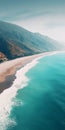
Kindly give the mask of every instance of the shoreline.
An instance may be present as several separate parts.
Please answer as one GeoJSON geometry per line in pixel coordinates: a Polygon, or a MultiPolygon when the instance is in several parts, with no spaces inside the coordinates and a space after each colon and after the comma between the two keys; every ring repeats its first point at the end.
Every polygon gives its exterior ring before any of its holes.
{"type": "MultiPolygon", "coordinates": [[[[18,105],[18,101],[20,106],[21,103],[23,106],[23,102],[21,101],[22,102],[15,100],[15,98],[19,89],[21,89],[27,86],[29,80],[26,75],[27,72],[37,64],[39,59],[44,58],[44,57],[52,55],[57,54],[57,52],[53,52],[49,53],[45,53],[37,55],[36,55],[33,57],[28,58],[30,57],[25,58],[28,59],[24,61],[26,61],[26,64],[24,66],[18,65],[17,67],[19,68],[16,68],[16,75],[14,71],[15,78],[14,79],[16,80],[12,81],[12,83],[11,87],[10,87],[6,90],[5,88],[3,92],[1,92],[0,97],[0,127],[2,130],[2,126],[7,129],[8,125],[12,125],[10,124],[16,125],[16,123],[15,119],[10,119],[10,117],[9,117],[13,106],[18,105]],[[4,127],[3,125],[4,123],[4,127]]],[[[9,62],[11,61],[7,62],[11,65],[8,67],[8,70],[10,66],[11,67],[13,61],[9,62]]],[[[22,59],[16,59],[14,62],[14,63],[21,60],[22,62],[22,59]]],[[[7,77],[7,78],[8,79],[10,76],[7,77]]],[[[23,60],[25,59],[24,57],[23,60]]],[[[4,69],[3,72],[4,74],[4,69]]],[[[5,81],[7,82],[6,79],[5,81]]],[[[18,63],[20,63],[19,61],[18,63]]],[[[7,66],[5,67],[7,68],[7,66]]],[[[15,64],[14,65],[15,67],[15,64]]]]}
{"type": "Polygon", "coordinates": [[[13,82],[16,78],[16,74],[19,69],[20,71],[20,68],[24,68],[22,67],[27,66],[25,65],[29,63],[37,57],[37,55],[35,56],[30,56],[22,58],[20,58],[10,61],[5,62],[1,64],[0,65],[0,71],[1,69],[0,73],[0,95],[6,88],[7,90],[10,86],[11,88],[11,86],[13,83],[13,82]],[[5,65],[6,67],[2,70],[2,69],[5,65]]]}
{"type": "Polygon", "coordinates": [[[13,82],[16,78],[16,74],[19,69],[20,71],[20,68],[24,68],[22,67],[26,66],[26,64],[30,63],[30,62],[38,57],[39,57],[45,54],[36,54],[38,55],[34,55],[25,57],[19,58],[9,61],[5,62],[0,64],[0,95],[6,88],[7,90],[10,86],[11,88],[11,86],[13,83],[13,82]]]}
{"type": "Polygon", "coordinates": [[[6,88],[7,90],[10,86],[11,88],[11,86],[15,80],[16,79],[16,75],[17,71],[21,69],[21,68],[25,68],[23,67],[25,66],[34,60],[37,59],[37,60],[43,57],[54,54],[59,52],[61,51],[55,51],[53,52],[47,52],[43,53],[30,56],[28,56],[20,58],[15,59],[10,61],[5,62],[0,64],[0,71],[1,69],[0,74],[0,95],[6,88]]]}

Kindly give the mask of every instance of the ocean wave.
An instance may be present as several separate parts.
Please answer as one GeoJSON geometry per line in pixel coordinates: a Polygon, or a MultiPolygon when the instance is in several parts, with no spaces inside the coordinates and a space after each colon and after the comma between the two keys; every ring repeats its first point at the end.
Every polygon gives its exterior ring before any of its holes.
{"type": "Polygon", "coordinates": [[[17,71],[16,75],[16,79],[14,80],[13,85],[9,88],[5,90],[4,91],[4,92],[0,94],[0,128],[1,130],[5,130],[9,127],[8,126],[12,125],[16,125],[16,123],[15,119],[12,119],[9,117],[11,113],[11,111],[13,107],[13,106],[17,106],[22,105],[22,102],[20,101],[15,101],[14,97],[15,98],[17,94],[17,92],[18,90],[24,88],[26,86],[27,86],[29,80],[26,76],[25,74],[33,67],[38,63],[38,58],[34,60],[30,63],[29,63],[19,70],[17,71]]]}

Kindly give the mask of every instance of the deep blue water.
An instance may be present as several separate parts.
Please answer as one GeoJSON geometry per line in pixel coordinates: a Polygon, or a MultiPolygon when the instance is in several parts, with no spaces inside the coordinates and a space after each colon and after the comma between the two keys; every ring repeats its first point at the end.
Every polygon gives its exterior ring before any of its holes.
{"type": "Polygon", "coordinates": [[[14,118],[17,124],[16,126],[11,126],[6,130],[65,130],[65,53],[60,53],[62,54],[58,54],[50,56],[49,56],[42,58],[36,66],[30,70],[29,71],[26,75],[30,80],[29,81],[27,87],[24,88],[18,91],[16,98],[17,100],[22,101],[23,104],[19,105],[21,106],[14,106],[12,109],[12,111],[10,117],[12,119],[14,118]]]}

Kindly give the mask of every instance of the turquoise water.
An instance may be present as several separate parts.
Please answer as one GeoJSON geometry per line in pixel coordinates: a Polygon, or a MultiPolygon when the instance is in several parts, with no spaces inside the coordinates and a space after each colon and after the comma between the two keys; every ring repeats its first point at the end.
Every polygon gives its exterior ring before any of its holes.
{"type": "Polygon", "coordinates": [[[11,126],[6,130],[65,130],[65,53],[60,53],[62,54],[58,54],[50,56],[49,56],[42,58],[36,66],[30,70],[29,71],[26,75],[30,80],[29,81],[27,87],[24,88],[18,91],[16,98],[16,100],[21,101],[23,103],[18,106],[15,105],[12,109],[12,111],[10,117],[11,119],[15,119],[15,120],[17,124],[15,126],[11,126]]]}

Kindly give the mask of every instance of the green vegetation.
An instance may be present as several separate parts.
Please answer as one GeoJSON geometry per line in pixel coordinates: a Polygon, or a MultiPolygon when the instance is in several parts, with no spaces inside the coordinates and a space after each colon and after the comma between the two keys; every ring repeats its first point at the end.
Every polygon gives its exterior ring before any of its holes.
{"type": "Polygon", "coordinates": [[[19,57],[30,55],[31,55],[44,52],[57,50],[61,50],[61,47],[59,43],[45,36],[35,33],[30,32],[16,25],[0,21],[0,52],[2,52],[9,60],[12,59],[19,57]]]}

